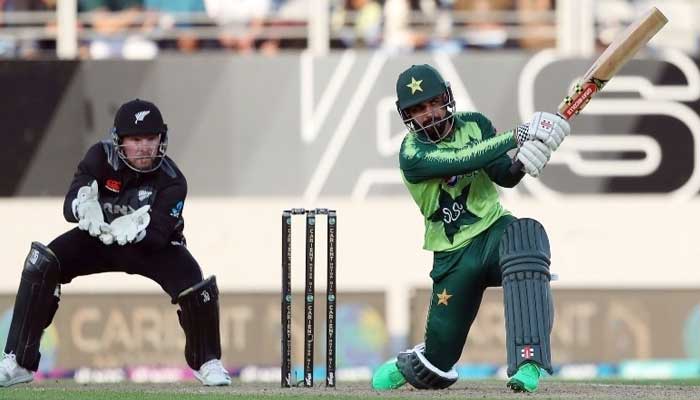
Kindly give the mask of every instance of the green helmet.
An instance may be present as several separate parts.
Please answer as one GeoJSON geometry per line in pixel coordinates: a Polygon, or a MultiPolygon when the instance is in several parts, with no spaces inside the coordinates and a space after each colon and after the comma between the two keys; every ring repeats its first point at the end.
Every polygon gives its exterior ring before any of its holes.
{"type": "Polygon", "coordinates": [[[399,110],[402,110],[437,96],[445,92],[449,86],[438,71],[433,67],[427,64],[421,65],[413,65],[399,75],[396,85],[396,91],[398,99],[396,103],[399,110]]]}
{"type": "Polygon", "coordinates": [[[397,100],[396,105],[404,123],[410,131],[420,133],[429,141],[435,143],[446,137],[451,131],[455,108],[454,98],[449,84],[434,67],[427,64],[413,65],[399,75],[396,85],[397,100]],[[422,125],[415,120],[408,114],[407,109],[439,96],[443,96],[444,100],[445,116],[438,119],[433,119],[430,124],[422,125]]]}

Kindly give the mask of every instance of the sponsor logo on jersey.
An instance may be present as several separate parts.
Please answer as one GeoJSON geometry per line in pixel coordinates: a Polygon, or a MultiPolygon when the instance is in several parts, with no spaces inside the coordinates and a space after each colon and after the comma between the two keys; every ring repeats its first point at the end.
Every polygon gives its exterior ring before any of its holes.
{"type": "Polygon", "coordinates": [[[130,214],[136,211],[134,208],[128,205],[113,204],[108,202],[103,202],[102,207],[104,212],[114,215],[121,215],[121,216],[130,214]]]}
{"type": "Polygon", "coordinates": [[[139,201],[143,201],[146,199],[151,196],[152,192],[153,191],[149,190],[140,189],[138,192],[138,197],[139,201]]]}
{"type": "Polygon", "coordinates": [[[444,177],[443,180],[448,187],[454,187],[457,183],[462,177],[471,178],[477,175],[478,171],[474,171],[464,174],[447,177],[444,177]]]}
{"type": "Polygon", "coordinates": [[[109,190],[116,193],[120,192],[122,183],[120,181],[112,179],[108,179],[105,184],[105,187],[109,190]]]}

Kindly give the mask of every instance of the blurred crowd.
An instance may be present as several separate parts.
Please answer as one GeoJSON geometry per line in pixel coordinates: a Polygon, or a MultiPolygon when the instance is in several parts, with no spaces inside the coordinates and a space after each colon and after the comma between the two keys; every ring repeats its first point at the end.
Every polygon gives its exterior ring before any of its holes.
{"type": "MultiPolygon", "coordinates": [[[[78,11],[79,57],[96,59],[111,58],[151,58],[162,52],[169,51],[187,53],[212,50],[273,55],[282,50],[307,48],[308,37],[309,0],[76,0],[78,11]]],[[[330,10],[330,48],[360,48],[381,49],[392,52],[408,52],[416,50],[434,50],[454,53],[468,49],[518,48],[535,49],[555,46],[556,35],[555,0],[327,0],[330,10]]],[[[0,58],[30,58],[56,54],[56,0],[0,0],[0,58]]],[[[599,0],[593,3],[602,41],[628,23],[637,8],[648,2],[641,0],[599,0]]],[[[700,14],[700,0],[679,0],[678,5],[696,3],[694,15],[700,14]]],[[[697,46],[697,32],[687,36],[697,46]]],[[[679,15],[693,15],[687,12],[679,11],[679,15]]]]}

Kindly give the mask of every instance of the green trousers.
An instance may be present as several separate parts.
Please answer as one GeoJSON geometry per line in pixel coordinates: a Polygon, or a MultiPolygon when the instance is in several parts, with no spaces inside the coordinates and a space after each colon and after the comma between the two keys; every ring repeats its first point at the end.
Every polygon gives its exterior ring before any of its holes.
{"type": "Polygon", "coordinates": [[[502,285],[501,271],[499,263],[499,243],[506,226],[516,219],[512,215],[507,215],[500,218],[490,227],[472,240],[470,244],[458,250],[447,252],[435,252],[433,267],[430,275],[433,281],[432,297],[428,314],[425,335],[425,357],[435,366],[443,371],[448,371],[460,358],[470,328],[477,314],[486,287],[498,287],[502,285]]]}

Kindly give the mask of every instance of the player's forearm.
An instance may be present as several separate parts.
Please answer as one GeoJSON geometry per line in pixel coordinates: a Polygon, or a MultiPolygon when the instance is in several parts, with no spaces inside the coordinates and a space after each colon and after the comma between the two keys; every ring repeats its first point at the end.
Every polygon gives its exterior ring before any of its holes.
{"type": "Polygon", "coordinates": [[[499,176],[494,182],[498,185],[505,188],[512,188],[516,186],[523,178],[526,174],[521,170],[517,170],[517,172],[513,173],[509,171],[504,172],[503,175],[499,176]]]}
{"type": "Polygon", "coordinates": [[[423,153],[418,153],[413,157],[405,157],[402,161],[402,168],[408,180],[414,182],[430,179],[459,175],[485,168],[495,160],[505,154],[510,150],[516,147],[516,142],[513,136],[509,135],[500,135],[481,141],[474,142],[468,146],[460,149],[453,149],[439,148],[423,153]]]}
{"type": "Polygon", "coordinates": [[[518,170],[514,173],[509,170],[512,164],[512,160],[507,155],[503,155],[486,168],[485,170],[490,179],[496,184],[505,188],[511,188],[517,185],[521,181],[525,174],[522,170],[518,170]]]}

